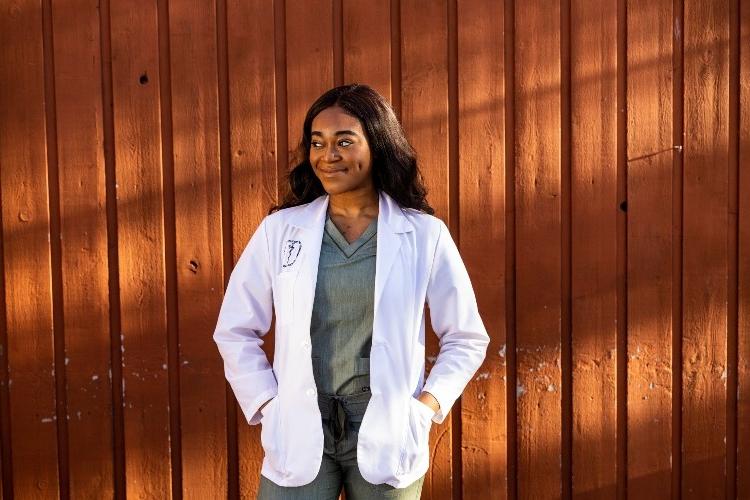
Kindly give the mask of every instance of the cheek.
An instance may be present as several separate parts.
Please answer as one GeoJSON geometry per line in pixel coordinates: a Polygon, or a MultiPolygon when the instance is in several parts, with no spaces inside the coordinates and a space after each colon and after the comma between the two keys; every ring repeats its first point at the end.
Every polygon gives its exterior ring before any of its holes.
{"type": "Polygon", "coordinates": [[[370,170],[372,166],[372,163],[371,156],[368,151],[361,154],[358,160],[358,165],[359,163],[360,170],[370,170]]]}

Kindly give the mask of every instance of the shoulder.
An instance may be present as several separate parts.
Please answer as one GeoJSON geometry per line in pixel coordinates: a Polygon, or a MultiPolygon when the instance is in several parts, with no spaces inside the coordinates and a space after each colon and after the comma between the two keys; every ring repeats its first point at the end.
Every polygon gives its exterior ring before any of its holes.
{"type": "Polygon", "coordinates": [[[272,229],[284,226],[292,218],[297,214],[305,210],[312,202],[303,204],[278,210],[265,216],[261,223],[261,224],[266,226],[266,228],[272,229]]]}
{"type": "Polygon", "coordinates": [[[412,225],[419,236],[430,236],[437,237],[442,231],[447,229],[443,221],[439,218],[416,209],[401,207],[402,212],[406,218],[412,225]]]}

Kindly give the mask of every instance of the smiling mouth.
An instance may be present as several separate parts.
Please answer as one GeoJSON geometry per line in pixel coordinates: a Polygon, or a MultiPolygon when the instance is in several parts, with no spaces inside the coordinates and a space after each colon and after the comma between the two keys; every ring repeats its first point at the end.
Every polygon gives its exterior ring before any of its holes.
{"type": "Polygon", "coordinates": [[[329,175],[333,175],[339,173],[345,172],[348,169],[337,169],[333,170],[321,169],[319,170],[324,174],[329,175]]]}

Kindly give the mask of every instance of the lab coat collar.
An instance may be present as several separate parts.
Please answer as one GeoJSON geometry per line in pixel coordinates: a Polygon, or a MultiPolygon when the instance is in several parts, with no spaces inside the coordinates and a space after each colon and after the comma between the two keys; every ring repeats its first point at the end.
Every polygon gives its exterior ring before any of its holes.
{"type": "MultiPolygon", "coordinates": [[[[414,231],[414,226],[404,214],[403,210],[397,202],[384,191],[379,190],[379,209],[377,229],[377,243],[374,303],[374,313],[377,320],[380,301],[390,271],[394,261],[399,253],[402,243],[399,234],[414,231]]],[[[305,267],[309,272],[310,277],[316,276],[320,251],[320,246],[326,218],[329,196],[325,194],[317,198],[290,216],[289,224],[310,231],[313,242],[310,248],[310,259],[305,267]]],[[[313,280],[307,294],[309,305],[306,312],[311,312],[315,281],[313,280]]]]}

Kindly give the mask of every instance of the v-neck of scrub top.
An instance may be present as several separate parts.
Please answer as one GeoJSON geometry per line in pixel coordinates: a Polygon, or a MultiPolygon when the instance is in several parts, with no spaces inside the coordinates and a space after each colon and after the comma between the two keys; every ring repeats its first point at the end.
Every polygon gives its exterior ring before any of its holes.
{"type": "Polygon", "coordinates": [[[329,235],[336,245],[347,258],[350,258],[377,233],[377,216],[373,219],[363,233],[356,240],[351,243],[349,243],[331,219],[329,215],[327,215],[325,227],[326,233],[329,235]]]}

